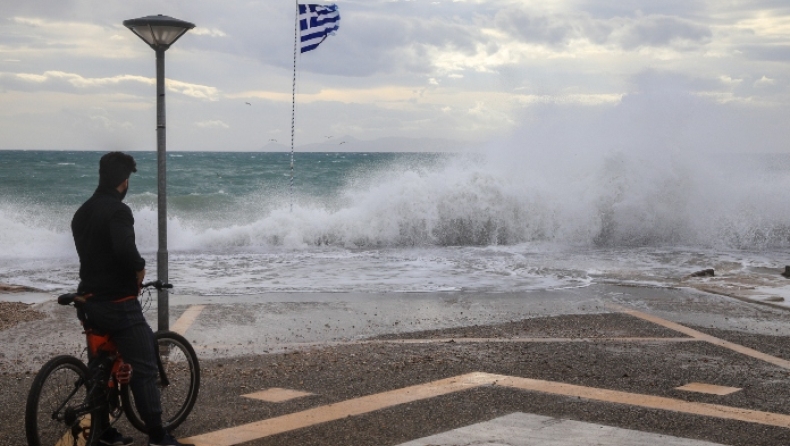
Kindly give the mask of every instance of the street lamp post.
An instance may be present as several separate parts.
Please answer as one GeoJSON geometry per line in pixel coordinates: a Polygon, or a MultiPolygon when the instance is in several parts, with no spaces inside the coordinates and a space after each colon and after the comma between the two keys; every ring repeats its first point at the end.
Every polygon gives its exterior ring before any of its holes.
{"type": "MultiPolygon", "coordinates": [[[[144,41],[156,52],[157,119],[157,166],[158,188],[158,241],[157,264],[157,278],[164,283],[168,283],[167,218],[166,175],[166,137],[164,69],[164,53],[171,45],[190,29],[195,28],[194,24],[167,16],[157,15],[127,20],[122,23],[144,41]]],[[[158,293],[158,331],[169,331],[169,312],[168,289],[160,289],[158,293]]]]}

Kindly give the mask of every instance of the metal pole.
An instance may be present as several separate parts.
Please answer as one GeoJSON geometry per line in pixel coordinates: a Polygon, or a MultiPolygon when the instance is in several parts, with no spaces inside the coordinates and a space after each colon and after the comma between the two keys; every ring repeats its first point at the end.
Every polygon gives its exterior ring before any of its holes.
{"type": "MultiPolygon", "coordinates": [[[[168,284],[167,220],[166,170],[166,130],[165,97],[165,50],[157,48],[156,53],[157,95],[157,163],[158,187],[158,241],[157,264],[157,279],[168,284]]],[[[158,293],[158,331],[169,331],[169,312],[168,289],[160,289],[158,293]]]]}
{"type": "Polygon", "coordinates": [[[295,23],[294,53],[293,70],[292,97],[292,108],[291,131],[291,145],[290,168],[290,181],[289,185],[290,205],[290,210],[293,210],[294,163],[294,146],[295,124],[295,98],[296,82],[297,54],[299,30],[299,7],[298,0],[296,0],[295,23]]]}

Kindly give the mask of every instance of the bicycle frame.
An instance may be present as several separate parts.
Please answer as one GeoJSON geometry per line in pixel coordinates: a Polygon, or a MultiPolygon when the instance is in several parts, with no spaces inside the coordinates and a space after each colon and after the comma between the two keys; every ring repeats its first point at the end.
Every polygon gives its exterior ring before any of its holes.
{"type": "Polygon", "coordinates": [[[132,369],[130,364],[124,362],[119,352],[115,343],[111,338],[109,334],[100,333],[90,328],[86,328],[85,332],[88,349],[88,353],[89,361],[106,356],[112,361],[112,366],[110,370],[110,376],[108,380],[108,388],[114,388],[118,384],[128,384],[131,379],[132,369]]]}

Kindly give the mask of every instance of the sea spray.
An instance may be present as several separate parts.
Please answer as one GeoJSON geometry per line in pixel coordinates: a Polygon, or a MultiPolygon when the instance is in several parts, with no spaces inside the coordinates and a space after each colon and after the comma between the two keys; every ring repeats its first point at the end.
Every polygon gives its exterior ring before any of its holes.
{"type": "MultiPolygon", "coordinates": [[[[783,155],[706,156],[691,153],[620,148],[600,151],[536,146],[523,142],[495,145],[478,154],[301,154],[295,194],[288,193],[287,163],[281,154],[182,153],[169,160],[168,235],[171,280],[178,284],[177,293],[218,294],[252,294],[276,291],[392,292],[443,291],[505,292],[585,286],[597,280],[674,285],[685,275],[703,268],[716,268],[717,274],[746,274],[787,265],[790,213],[783,191],[790,190],[790,157],[783,155]]],[[[72,213],[94,191],[97,153],[49,153],[5,152],[0,169],[0,282],[31,286],[53,292],[73,289],[77,281],[78,264],[69,228],[72,213]]],[[[155,153],[134,153],[139,166],[126,201],[134,210],[137,241],[151,275],[156,271],[157,231],[155,153]]]]}
{"type": "MultiPolygon", "coordinates": [[[[790,164],[786,157],[734,156],[706,157],[678,152],[644,153],[637,151],[597,153],[515,146],[473,155],[435,155],[389,154],[385,159],[368,158],[364,164],[355,163],[360,154],[315,154],[301,165],[301,182],[313,182],[291,196],[281,183],[287,181],[269,170],[256,177],[250,159],[222,154],[199,154],[199,162],[190,165],[190,153],[183,154],[182,163],[169,177],[174,184],[169,198],[168,235],[170,251],[261,251],[274,246],[303,249],[319,246],[357,248],[428,246],[491,246],[543,242],[589,247],[688,246],[729,249],[782,249],[790,246],[790,208],[782,191],[790,190],[790,164]],[[324,184],[322,175],[331,172],[331,181],[324,184]],[[233,165],[243,172],[234,178],[233,165]],[[201,181],[190,187],[196,177],[201,181]]],[[[68,224],[74,209],[92,193],[93,183],[81,180],[70,190],[67,182],[48,188],[44,178],[29,187],[35,191],[5,189],[0,208],[0,257],[35,257],[72,254],[68,224]],[[58,200],[61,191],[66,199],[58,200]]],[[[157,250],[156,198],[152,175],[134,179],[127,201],[135,212],[138,243],[147,254],[157,250]]],[[[79,153],[75,165],[60,166],[81,172],[79,153]]]]}

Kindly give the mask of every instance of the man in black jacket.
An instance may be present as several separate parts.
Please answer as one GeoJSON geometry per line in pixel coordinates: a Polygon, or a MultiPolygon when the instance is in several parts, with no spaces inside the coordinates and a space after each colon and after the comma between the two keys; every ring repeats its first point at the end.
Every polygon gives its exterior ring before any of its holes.
{"type": "MultiPolygon", "coordinates": [[[[110,334],[125,362],[132,366],[133,373],[130,385],[138,412],[148,428],[149,446],[182,445],[162,428],[160,392],[157,383],[158,373],[154,335],[143,314],[138,295],[145,273],[145,261],[140,255],[135,244],[134,219],[130,208],[122,202],[129,188],[129,177],[136,169],[136,163],[132,156],[119,152],[109,152],[100,159],[99,185],[93,195],[76,212],[70,224],[80,262],[80,281],[78,292],[87,296],[84,310],[91,325],[110,334]]],[[[133,439],[122,435],[108,424],[98,444],[118,446],[133,444],[133,439]]]]}

